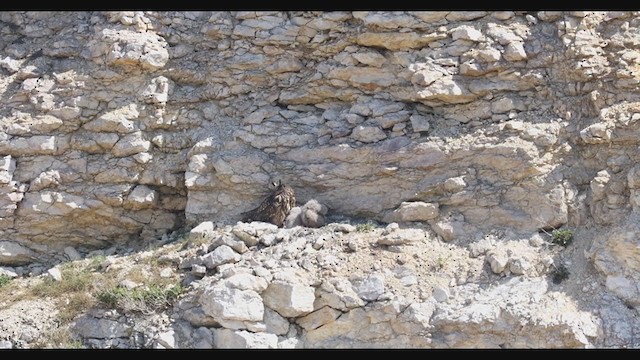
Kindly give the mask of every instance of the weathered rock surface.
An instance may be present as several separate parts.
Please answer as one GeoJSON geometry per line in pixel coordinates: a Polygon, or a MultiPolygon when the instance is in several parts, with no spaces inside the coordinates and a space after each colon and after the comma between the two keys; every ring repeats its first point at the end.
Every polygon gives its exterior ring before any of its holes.
{"type": "MultiPolygon", "coordinates": [[[[207,242],[199,253],[179,256],[171,264],[195,277],[208,296],[197,297],[181,325],[159,329],[144,341],[120,318],[88,316],[76,328],[92,347],[154,346],[161,348],[205,346],[264,347],[543,347],[640,346],[633,336],[640,328],[629,312],[640,304],[637,229],[640,194],[638,122],[640,118],[638,13],[625,11],[524,12],[506,11],[165,12],[161,11],[66,12],[4,12],[0,13],[0,264],[18,277],[50,273],[43,264],[77,259],[91,249],[146,243],[186,229],[191,243],[207,242]],[[266,223],[234,224],[263,198],[268,182],[279,179],[295,188],[299,205],[283,230],[266,223]],[[564,228],[576,230],[574,243],[561,250],[530,235],[564,228]],[[384,232],[330,222],[355,218],[398,224],[384,232]],[[300,285],[279,277],[277,269],[295,269],[304,280],[300,285]],[[572,272],[566,286],[551,275],[566,263],[572,272]],[[542,306],[569,311],[569,316],[555,311],[553,321],[540,315],[542,306]],[[506,299],[486,288],[493,285],[514,299],[506,299]],[[535,303],[517,295],[519,290],[540,301],[535,303]],[[238,278],[235,270],[262,279],[238,278]],[[496,295],[496,302],[485,301],[483,293],[496,295]],[[539,279],[550,274],[553,286],[539,279]]],[[[11,336],[0,333],[1,346],[24,347],[11,336]]]]}

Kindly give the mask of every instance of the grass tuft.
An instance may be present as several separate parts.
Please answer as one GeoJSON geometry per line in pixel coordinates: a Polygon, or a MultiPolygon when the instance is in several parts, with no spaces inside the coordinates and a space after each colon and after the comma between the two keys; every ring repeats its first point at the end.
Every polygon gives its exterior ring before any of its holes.
{"type": "Polygon", "coordinates": [[[573,239],[574,232],[572,230],[566,229],[555,229],[557,230],[553,230],[551,234],[552,238],[552,242],[554,243],[565,247],[572,243],[573,239]]]}
{"type": "Polygon", "coordinates": [[[130,289],[122,286],[118,286],[99,292],[96,296],[101,303],[108,307],[122,310],[126,312],[140,312],[146,314],[150,314],[165,309],[174,303],[178,296],[186,290],[179,284],[166,287],[162,287],[156,284],[151,284],[143,288],[136,288],[130,289]]]}

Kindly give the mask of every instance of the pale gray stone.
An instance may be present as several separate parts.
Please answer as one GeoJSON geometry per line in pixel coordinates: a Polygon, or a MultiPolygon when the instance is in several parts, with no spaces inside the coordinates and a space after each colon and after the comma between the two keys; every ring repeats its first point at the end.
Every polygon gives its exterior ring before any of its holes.
{"type": "Polygon", "coordinates": [[[6,276],[10,278],[13,278],[18,277],[18,272],[16,272],[13,268],[5,267],[0,267],[0,275],[6,276]]]}
{"type": "Polygon", "coordinates": [[[264,307],[262,299],[259,294],[251,290],[241,290],[224,286],[218,286],[210,289],[206,289],[200,297],[199,301],[205,314],[210,316],[217,321],[231,320],[244,321],[262,321],[264,314],[264,307]]]}
{"type": "Polygon", "coordinates": [[[509,262],[509,258],[505,255],[507,254],[493,252],[488,254],[486,258],[491,267],[491,269],[494,273],[499,274],[503,272],[506,268],[509,262]]]}
{"type": "Polygon", "coordinates": [[[514,109],[520,110],[524,110],[524,106],[521,101],[512,99],[513,98],[505,97],[492,102],[491,107],[491,111],[494,113],[506,113],[514,109]]]}
{"type": "Polygon", "coordinates": [[[75,321],[73,328],[74,332],[85,338],[110,339],[117,338],[126,338],[130,336],[132,331],[132,327],[112,320],[96,318],[88,315],[83,315],[75,321]]]}
{"type": "Polygon", "coordinates": [[[246,244],[247,247],[249,247],[257,245],[259,241],[259,236],[266,232],[279,229],[276,225],[268,223],[260,222],[252,222],[248,224],[246,223],[238,222],[232,229],[232,233],[246,244]]]}
{"type": "Polygon", "coordinates": [[[89,42],[89,50],[93,53],[98,53],[102,52],[106,57],[107,64],[117,65],[136,64],[144,68],[152,70],[158,69],[164,67],[169,58],[167,49],[167,45],[163,38],[152,32],[136,32],[128,30],[113,30],[108,28],[101,31],[101,42],[89,42]]]}
{"type": "Polygon", "coordinates": [[[268,284],[266,280],[260,277],[245,273],[238,273],[227,278],[224,282],[228,287],[237,289],[242,290],[251,290],[260,293],[264,291],[267,288],[268,284]]]}
{"type": "Polygon", "coordinates": [[[110,111],[83,125],[83,128],[89,131],[96,132],[112,132],[124,134],[131,133],[138,130],[133,119],[139,118],[139,113],[135,104],[129,106],[120,108],[113,111],[110,111]]]}
{"type": "Polygon", "coordinates": [[[523,39],[519,36],[514,33],[510,28],[501,25],[491,24],[487,27],[485,33],[494,39],[499,43],[504,46],[505,46],[511,43],[522,43],[523,39]]]}
{"type": "Polygon", "coordinates": [[[196,276],[201,277],[205,276],[207,272],[207,268],[204,266],[196,264],[192,264],[190,273],[196,276]]]}
{"type": "Polygon", "coordinates": [[[339,232],[348,233],[356,231],[356,227],[350,224],[339,224],[335,225],[334,231],[339,232]]]}
{"type": "Polygon", "coordinates": [[[440,287],[436,287],[433,291],[432,295],[435,300],[439,302],[444,302],[448,300],[450,295],[448,290],[444,288],[440,287]]]}
{"type": "Polygon", "coordinates": [[[55,267],[47,270],[47,274],[53,279],[58,282],[62,280],[62,275],[61,270],[55,267]]]}
{"type": "Polygon", "coordinates": [[[195,338],[198,339],[196,343],[195,339],[193,348],[198,349],[212,349],[214,345],[214,342],[212,330],[205,327],[199,327],[195,332],[195,338]]]}
{"type": "Polygon", "coordinates": [[[424,231],[420,229],[406,229],[402,230],[397,230],[383,236],[376,241],[380,245],[393,246],[410,244],[418,242],[425,240],[426,236],[424,231]]]}
{"type": "Polygon", "coordinates": [[[10,184],[11,180],[12,180],[15,169],[15,159],[8,155],[0,158],[0,184],[10,184]]]}
{"type": "Polygon", "coordinates": [[[519,61],[527,59],[527,55],[522,42],[512,42],[507,44],[503,54],[504,58],[508,61],[519,61]]]}
{"type": "Polygon", "coordinates": [[[354,140],[369,143],[377,142],[381,140],[386,139],[387,137],[383,130],[376,126],[365,126],[359,125],[353,129],[351,136],[354,140]]]}
{"type": "Polygon", "coordinates": [[[263,321],[266,326],[265,330],[269,333],[279,335],[284,335],[288,333],[290,327],[290,323],[287,319],[283,317],[275,311],[267,307],[265,307],[264,317],[263,321]]]}
{"type": "Polygon", "coordinates": [[[242,254],[248,251],[248,248],[244,242],[230,235],[225,234],[218,237],[212,242],[208,248],[209,251],[211,251],[222,245],[226,245],[233,249],[236,253],[242,254]]]}
{"type": "Polygon", "coordinates": [[[176,343],[175,332],[172,330],[168,330],[170,331],[163,332],[159,334],[156,340],[157,344],[161,346],[161,348],[168,349],[175,349],[176,347],[176,343]]]}
{"type": "Polygon", "coordinates": [[[398,223],[394,222],[390,222],[385,228],[383,232],[383,235],[388,235],[392,233],[400,228],[398,223]]]}
{"type": "Polygon", "coordinates": [[[485,11],[453,11],[448,13],[447,13],[445,17],[448,21],[452,22],[457,21],[466,21],[478,19],[485,16],[489,13],[485,11]]]}
{"type": "Polygon", "coordinates": [[[32,262],[35,258],[35,253],[29,249],[17,243],[9,241],[0,241],[0,265],[6,265],[13,266],[26,264],[32,262]]]}
{"type": "Polygon", "coordinates": [[[463,222],[457,221],[439,221],[435,222],[430,223],[432,229],[445,241],[450,241],[456,238],[461,234],[464,233],[463,226],[463,222]]]}
{"type": "Polygon", "coordinates": [[[328,306],[325,306],[305,316],[301,317],[296,320],[296,323],[306,330],[313,330],[318,328],[328,323],[335,321],[342,313],[339,311],[328,306]]]}
{"type": "Polygon", "coordinates": [[[385,286],[384,277],[378,274],[374,274],[369,276],[363,280],[358,282],[356,286],[356,291],[359,297],[366,301],[374,301],[378,299],[385,291],[385,286]]]}
{"type": "Polygon", "coordinates": [[[156,191],[144,185],[137,185],[131,192],[127,197],[124,205],[130,207],[135,210],[139,210],[154,207],[158,200],[158,195],[156,191]]]}
{"type": "Polygon", "coordinates": [[[507,20],[515,16],[515,13],[512,11],[498,11],[492,13],[492,16],[499,20],[507,20]]]}
{"type": "Polygon", "coordinates": [[[0,66],[1,66],[8,71],[12,73],[18,72],[19,69],[20,71],[20,65],[18,61],[8,56],[0,60],[0,66]]]}
{"type": "Polygon", "coordinates": [[[284,317],[297,317],[308,313],[314,310],[315,291],[313,287],[300,284],[292,284],[274,280],[262,294],[265,305],[274,310],[284,317]]]}
{"type": "Polygon", "coordinates": [[[72,261],[79,260],[83,257],[82,256],[74,247],[72,247],[69,246],[64,248],[64,252],[68,258],[68,259],[72,261]]]}
{"type": "Polygon", "coordinates": [[[235,263],[241,260],[241,256],[233,250],[233,249],[226,245],[221,245],[211,252],[201,256],[202,263],[209,269],[213,269],[219,266],[224,264],[235,263]]]}
{"type": "Polygon", "coordinates": [[[141,131],[137,131],[120,138],[111,150],[115,157],[121,157],[128,156],[143,152],[147,152],[151,147],[151,142],[144,139],[141,131]]]}
{"type": "Polygon", "coordinates": [[[483,40],[484,37],[480,31],[471,26],[463,25],[452,29],[451,33],[453,40],[461,39],[466,40],[475,41],[475,42],[483,40]]]}
{"type": "Polygon", "coordinates": [[[627,183],[629,188],[632,189],[636,189],[640,188],[640,166],[633,166],[635,167],[631,168],[627,174],[627,183]]]}
{"type": "Polygon", "coordinates": [[[430,118],[426,117],[427,116],[417,115],[415,114],[410,117],[412,127],[414,132],[425,132],[429,130],[430,128],[430,118]]]}
{"type": "Polygon", "coordinates": [[[163,268],[160,272],[159,274],[161,278],[170,278],[173,274],[173,270],[170,268],[163,268]]]}
{"type": "Polygon", "coordinates": [[[421,221],[425,221],[435,219],[439,214],[439,204],[435,203],[428,203],[415,201],[417,202],[402,202],[399,207],[384,218],[384,222],[398,222],[421,221]]]}
{"type": "Polygon", "coordinates": [[[262,333],[254,333],[243,330],[237,331],[221,328],[223,329],[214,329],[214,342],[215,348],[240,349],[276,348],[278,344],[278,338],[276,334],[262,333]]]}
{"type": "Polygon", "coordinates": [[[357,53],[353,54],[354,58],[361,63],[372,66],[376,67],[380,67],[386,62],[386,58],[380,54],[376,52],[365,52],[361,53],[357,53]]]}
{"type": "Polygon", "coordinates": [[[528,261],[524,258],[510,258],[509,261],[509,269],[511,273],[518,275],[523,275],[531,266],[528,261]]]}
{"type": "Polygon", "coordinates": [[[190,231],[188,237],[189,241],[196,241],[200,239],[206,238],[212,235],[215,228],[215,224],[211,221],[206,221],[201,223],[192,229],[190,231]]]}

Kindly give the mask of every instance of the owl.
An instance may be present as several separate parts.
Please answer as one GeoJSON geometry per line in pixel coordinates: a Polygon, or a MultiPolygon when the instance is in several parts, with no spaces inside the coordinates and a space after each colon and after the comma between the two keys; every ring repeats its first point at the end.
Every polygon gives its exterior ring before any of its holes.
{"type": "Polygon", "coordinates": [[[269,196],[264,199],[258,207],[252,210],[242,213],[242,220],[246,222],[255,221],[261,221],[273,223],[279,227],[282,227],[285,219],[293,207],[295,207],[296,201],[295,193],[294,189],[284,184],[283,185],[280,179],[278,182],[273,182],[272,184],[275,188],[269,196]]]}

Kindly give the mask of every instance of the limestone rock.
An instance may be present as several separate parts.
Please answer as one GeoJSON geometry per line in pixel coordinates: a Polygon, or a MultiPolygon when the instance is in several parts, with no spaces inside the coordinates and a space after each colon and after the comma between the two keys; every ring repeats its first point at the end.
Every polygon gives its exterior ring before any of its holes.
{"type": "Polygon", "coordinates": [[[218,322],[227,320],[246,321],[262,321],[264,316],[264,307],[262,299],[259,294],[251,290],[242,290],[225,286],[215,286],[212,288],[208,289],[200,296],[199,301],[205,314],[210,316],[218,322]]]}
{"type": "Polygon", "coordinates": [[[55,268],[48,269],[47,272],[48,276],[49,276],[56,281],[58,281],[58,282],[62,280],[62,274],[60,270],[60,269],[53,267],[55,268]]]}
{"type": "Polygon", "coordinates": [[[267,281],[260,277],[244,273],[240,273],[231,276],[224,281],[227,287],[243,290],[251,290],[260,293],[264,291],[268,286],[267,281]]]}
{"type": "Polygon", "coordinates": [[[273,334],[280,335],[284,335],[288,333],[290,328],[290,324],[288,320],[280,315],[275,311],[265,306],[264,318],[263,320],[265,324],[266,328],[266,332],[273,334]]]}
{"type": "Polygon", "coordinates": [[[274,310],[284,317],[297,317],[308,313],[314,310],[315,291],[313,287],[297,284],[291,284],[274,280],[262,294],[265,305],[274,310]]]}
{"type": "Polygon", "coordinates": [[[519,61],[527,59],[527,55],[522,42],[510,42],[505,48],[503,56],[508,61],[519,61]]]}
{"type": "Polygon", "coordinates": [[[15,160],[9,155],[0,158],[0,184],[9,184],[12,179],[13,174],[15,170],[15,160]]]}
{"type": "MultiPolygon", "coordinates": [[[[456,302],[441,303],[430,324],[436,328],[445,328],[456,331],[462,328],[476,327],[500,332],[504,331],[519,335],[508,342],[508,347],[520,347],[527,343],[531,345],[542,342],[555,347],[574,347],[581,348],[590,346],[592,340],[599,335],[597,321],[589,312],[580,311],[569,317],[559,316],[549,318],[549,313],[561,315],[571,305],[569,300],[564,294],[550,291],[546,280],[522,280],[522,278],[513,278],[494,287],[478,293],[476,300],[466,305],[456,302]],[[543,324],[539,323],[543,318],[543,324]]],[[[462,337],[455,335],[445,340],[443,346],[472,346],[482,344],[490,346],[500,337],[482,339],[478,335],[462,337]]]]}
{"type": "Polygon", "coordinates": [[[188,238],[191,241],[196,241],[202,239],[207,238],[212,235],[214,228],[215,230],[215,226],[212,221],[207,221],[201,223],[192,229],[190,230],[188,238]]]}
{"type": "Polygon", "coordinates": [[[277,348],[278,342],[278,338],[276,334],[262,333],[254,333],[243,330],[235,330],[237,331],[222,328],[222,329],[214,329],[214,344],[216,348],[239,349],[277,348]]]}
{"type": "Polygon", "coordinates": [[[138,153],[145,152],[149,150],[151,146],[151,142],[143,138],[142,132],[138,131],[125,136],[119,139],[112,148],[112,152],[114,156],[121,157],[133,155],[138,153]]]}
{"type": "Polygon", "coordinates": [[[412,127],[414,132],[425,132],[429,130],[430,128],[430,118],[425,116],[417,115],[413,114],[410,118],[412,127]]]}
{"type": "Polygon", "coordinates": [[[504,255],[506,254],[498,253],[490,253],[487,257],[487,261],[488,261],[491,267],[491,269],[494,273],[499,274],[503,272],[507,267],[509,258],[504,255]]]}
{"type": "Polygon", "coordinates": [[[585,143],[592,144],[597,144],[604,143],[608,142],[611,138],[611,130],[607,128],[606,124],[600,123],[595,124],[591,125],[584,129],[580,131],[580,136],[585,143]]]}
{"type": "Polygon", "coordinates": [[[385,290],[384,277],[374,274],[358,282],[356,289],[358,296],[366,301],[372,301],[376,300],[383,294],[385,290]]]}
{"type": "Polygon", "coordinates": [[[169,58],[167,50],[167,45],[163,38],[154,33],[144,32],[135,32],[128,30],[120,30],[104,29],[101,33],[101,37],[99,41],[90,42],[89,47],[92,58],[101,55],[106,55],[106,62],[110,65],[138,65],[144,68],[152,70],[158,69],[164,67],[169,58]]]}
{"type": "Polygon", "coordinates": [[[416,201],[417,202],[402,202],[399,207],[384,218],[384,222],[398,222],[421,221],[431,220],[437,218],[439,214],[439,204],[435,203],[428,203],[416,201]]]}
{"type": "Polygon", "coordinates": [[[244,242],[230,235],[225,234],[218,237],[212,241],[208,249],[210,251],[212,251],[221,245],[225,245],[229,247],[239,254],[245,253],[248,249],[244,242]]]}
{"type": "Polygon", "coordinates": [[[137,185],[131,192],[127,197],[124,205],[136,210],[154,207],[159,197],[156,191],[144,185],[137,185]]]}
{"type": "Polygon", "coordinates": [[[470,26],[463,25],[452,29],[451,33],[453,40],[461,39],[465,40],[476,41],[480,41],[484,38],[481,32],[474,28],[470,26]]]}
{"type": "Polygon", "coordinates": [[[202,256],[201,259],[202,263],[209,269],[213,269],[221,265],[230,263],[234,263],[240,261],[241,257],[238,253],[236,253],[233,249],[226,245],[221,245],[213,250],[213,251],[202,256]]]}
{"type": "Polygon", "coordinates": [[[306,330],[311,330],[316,329],[326,324],[334,321],[340,316],[341,312],[330,307],[325,306],[303,317],[297,318],[296,323],[306,330]]]}
{"type": "Polygon", "coordinates": [[[453,220],[455,221],[445,221],[429,222],[432,228],[438,235],[442,237],[444,241],[450,241],[458,237],[459,235],[464,233],[464,227],[463,229],[464,222],[453,220]]]}
{"type": "Polygon", "coordinates": [[[76,333],[85,338],[109,339],[110,338],[122,338],[130,336],[133,329],[129,326],[112,320],[97,318],[89,316],[82,316],[76,320],[73,326],[76,333]]]}
{"type": "Polygon", "coordinates": [[[34,252],[23,246],[14,242],[6,241],[0,241],[0,264],[5,265],[13,266],[20,265],[32,262],[35,259],[36,255],[34,252]]]}

